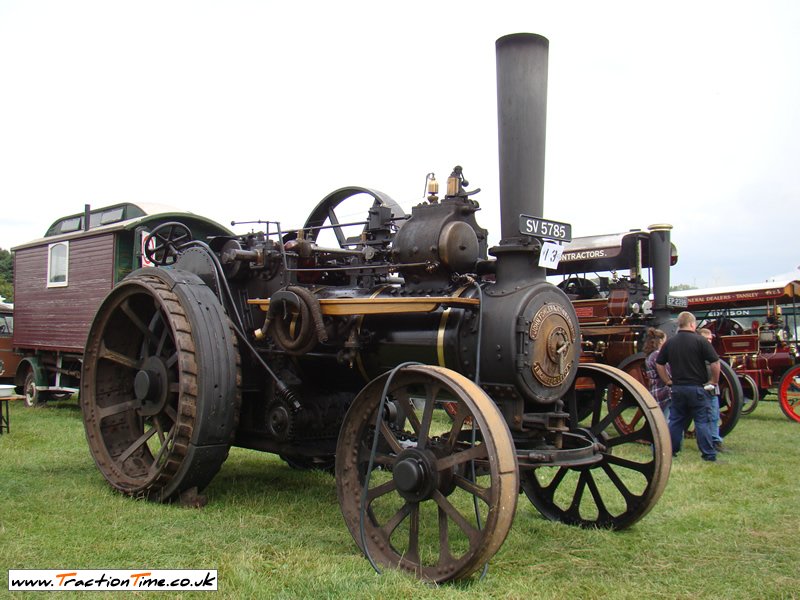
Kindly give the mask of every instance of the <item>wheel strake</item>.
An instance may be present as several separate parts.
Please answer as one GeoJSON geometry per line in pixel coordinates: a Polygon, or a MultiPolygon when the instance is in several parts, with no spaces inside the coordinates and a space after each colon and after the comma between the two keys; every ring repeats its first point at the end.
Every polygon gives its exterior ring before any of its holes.
{"type": "MultiPolygon", "coordinates": [[[[476,384],[445,367],[409,366],[396,372],[387,394],[403,417],[383,421],[369,479],[365,520],[365,537],[369,554],[378,563],[412,572],[422,579],[438,582],[467,577],[485,564],[503,543],[513,520],[518,492],[517,466],[513,443],[507,426],[496,406],[476,384]],[[479,500],[482,529],[478,526],[473,503],[474,497],[479,500]],[[444,403],[454,403],[459,407],[454,418],[447,414],[444,403]],[[465,423],[469,419],[476,424],[476,444],[472,445],[472,424],[465,423]],[[477,476],[473,479],[470,473],[471,460],[476,465],[477,476]]],[[[344,519],[356,543],[362,548],[360,530],[361,499],[370,459],[377,412],[387,375],[374,380],[363,389],[349,409],[340,434],[336,457],[337,492],[344,519]]]]}
{"type": "MultiPolygon", "coordinates": [[[[522,490],[537,509],[547,518],[585,527],[625,528],[639,520],[655,505],[666,486],[671,466],[671,446],[666,422],[657,404],[644,386],[626,373],[604,364],[584,364],[579,367],[578,380],[594,382],[590,414],[576,423],[570,421],[570,431],[578,434],[595,444],[602,456],[599,462],[589,465],[572,467],[568,466],[541,467],[521,473],[522,490]],[[630,430],[619,432],[617,422],[629,423],[630,430]],[[618,397],[613,407],[606,400],[612,392],[618,397]]],[[[570,415],[586,414],[576,406],[576,396],[572,394],[568,401],[570,415]]]]}
{"type": "Polygon", "coordinates": [[[209,483],[226,458],[237,426],[241,377],[237,342],[231,324],[213,293],[196,275],[176,270],[142,269],[130,275],[107,296],[98,311],[89,333],[84,359],[80,400],[88,443],[99,470],[113,487],[127,494],[166,502],[191,487],[203,488],[209,483]]]}

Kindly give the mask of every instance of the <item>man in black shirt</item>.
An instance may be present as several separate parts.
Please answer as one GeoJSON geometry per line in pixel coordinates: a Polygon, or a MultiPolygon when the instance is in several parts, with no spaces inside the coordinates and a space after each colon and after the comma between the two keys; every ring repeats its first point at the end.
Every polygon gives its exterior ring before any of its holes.
{"type": "Polygon", "coordinates": [[[713,441],[713,426],[712,395],[706,388],[713,390],[719,379],[720,370],[719,357],[711,344],[707,343],[704,338],[696,333],[697,324],[694,315],[689,312],[681,312],[678,317],[678,333],[666,342],[659,353],[656,365],[659,375],[665,384],[672,387],[672,404],[669,421],[669,428],[674,456],[680,451],[685,429],[690,419],[694,420],[697,443],[703,459],[707,461],[716,461],[716,451],[713,441]],[[670,367],[671,377],[666,368],[667,363],[670,367]]]}

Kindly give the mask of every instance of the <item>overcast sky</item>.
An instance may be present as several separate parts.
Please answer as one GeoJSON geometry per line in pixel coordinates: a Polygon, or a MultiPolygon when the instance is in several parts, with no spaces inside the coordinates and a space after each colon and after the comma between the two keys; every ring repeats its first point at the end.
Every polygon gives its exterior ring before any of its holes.
{"type": "Polygon", "coordinates": [[[422,198],[425,174],[433,170],[442,182],[455,164],[461,164],[472,187],[481,187],[479,222],[499,242],[495,39],[526,30],[550,39],[547,145],[544,217],[572,223],[574,236],[593,235],[670,222],[680,258],[671,281],[703,287],[763,281],[773,274],[794,272],[800,261],[800,1],[524,1],[390,2],[186,1],[0,1],[0,246],[6,249],[42,236],[47,227],[60,216],[123,201],[167,203],[220,221],[266,219],[297,226],[326,193],[349,184],[382,189],[408,210],[422,198]]]}

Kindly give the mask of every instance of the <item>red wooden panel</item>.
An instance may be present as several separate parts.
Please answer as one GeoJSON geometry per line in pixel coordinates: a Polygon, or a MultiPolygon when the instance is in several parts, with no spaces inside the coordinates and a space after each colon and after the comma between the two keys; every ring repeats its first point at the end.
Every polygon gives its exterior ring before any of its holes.
{"type": "Polygon", "coordinates": [[[745,334],[741,335],[720,336],[719,340],[723,354],[731,354],[754,353],[758,352],[758,336],[755,334],[745,334]]]}
{"type": "Polygon", "coordinates": [[[14,344],[17,348],[58,350],[82,352],[90,324],[101,301],[113,286],[114,244],[114,234],[108,233],[69,241],[68,286],[47,288],[47,264],[48,244],[20,249],[15,252],[15,315],[14,344]]]}

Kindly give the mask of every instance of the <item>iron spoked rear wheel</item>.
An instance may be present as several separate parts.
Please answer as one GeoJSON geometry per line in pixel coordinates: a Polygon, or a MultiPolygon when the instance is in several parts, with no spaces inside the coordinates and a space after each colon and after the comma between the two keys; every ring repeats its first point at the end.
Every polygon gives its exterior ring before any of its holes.
{"type": "Polygon", "coordinates": [[[578,379],[583,387],[591,380],[593,388],[591,410],[585,418],[579,420],[580,410],[574,395],[568,399],[570,418],[570,431],[597,445],[600,455],[599,462],[580,466],[547,466],[521,472],[522,488],[528,498],[545,517],[573,525],[622,529],[641,519],[657,502],[666,486],[671,466],[671,446],[667,425],[662,412],[645,387],[626,373],[604,364],[584,364],[579,367],[578,379]],[[628,423],[630,430],[620,433],[617,422],[628,423]],[[617,399],[613,406],[607,400],[612,393],[617,399]]]}
{"type": "Polygon", "coordinates": [[[240,399],[240,368],[237,342],[229,320],[213,293],[195,275],[177,270],[143,269],[133,273],[115,288],[104,300],[91,327],[84,356],[80,400],[88,443],[97,467],[112,486],[123,493],[159,501],[167,501],[192,488],[202,489],[210,482],[226,458],[237,424],[240,399]]]}
{"type": "Polygon", "coordinates": [[[387,395],[393,405],[386,408],[378,435],[372,471],[368,473],[379,405],[388,373],[372,381],[357,396],[344,419],[336,454],[337,491],[344,519],[356,543],[375,563],[408,571],[425,580],[440,582],[468,577],[488,562],[504,541],[513,521],[519,487],[514,445],[505,421],[493,401],[473,382],[448,369],[429,366],[405,366],[394,374],[387,395]],[[444,407],[447,402],[457,407],[452,417],[444,407]],[[366,485],[368,489],[362,516],[362,495],[366,485]],[[360,534],[363,515],[364,541],[360,534]]]}
{"type": "Polygon", "coordinates": [[[778,387],[778,398],[781,409],[788,419],[800,423],[800,365],[795,365],[783,374],[778,387]]]}

